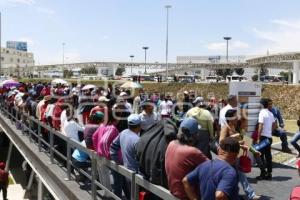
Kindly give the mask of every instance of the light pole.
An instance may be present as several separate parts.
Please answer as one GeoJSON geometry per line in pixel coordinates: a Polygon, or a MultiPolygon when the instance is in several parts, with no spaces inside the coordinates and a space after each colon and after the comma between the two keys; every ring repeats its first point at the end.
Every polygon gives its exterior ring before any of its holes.
{"type": "Polygon", "coordinates": [[[226,40],[226,59],[228,63],[228,41],[232,39],[231,37],[224,37],[224,40],[226,40]]]}
{"type": "Polygon", "coordinates": [[[133,75],[132,71],[133,65],[133,61],[134,55],[130,55],[131,61],[131,77],[133,75]]]}
{"type": "Polygon", "coordinates": [[[63,49],[62,56],[62,62],[64,66],[64,58],[65,60],[64,55],[64,51],[65,43],[63,41],[62,46],[62,51],[63,49]]]}
{"type": "Polygon", "coordinates": [[[165,7],[167,11],[166,22],[166,77],[168,77],[168,33],[169,17],[169,10],[171,7],[171,5],[166,5],[165,7]]]}
{"type": "Polygon", "coordinates": [[[147,50],[149,49],[149,47],[145,47],[147,46],[141,48],[145,50],[145,69],[144,74],[146,74],[147,73],[146,66],[147,50]]]}

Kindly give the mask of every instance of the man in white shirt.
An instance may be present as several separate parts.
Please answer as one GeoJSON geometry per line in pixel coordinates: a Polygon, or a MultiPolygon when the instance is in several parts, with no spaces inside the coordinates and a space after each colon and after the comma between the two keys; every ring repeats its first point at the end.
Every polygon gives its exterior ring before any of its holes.
{"type": "Polygon", "coordinates": [[[143,111],[139,115],[141,119],[141,129],[144,131],[148,130],[151,126],[155,124],[159,121],[158,116],[159,115],[155,112],[154,111],[154,106],[151,100],[146,100],[142,105],[143,111]]]}
{"type": "Polygon", "coordinates": [[[236,95],[229,95],[227,99],[227,105],[223,108],[220,110],[219,119],[219,124],[221,127],[222,128],[227,124],[225,115],[228,110],[231,109],[236,108],[238,104],[237,97],[236,95]]]}
{"type": "Polygon", "coordinates": [[[73,116],[73,110],[69,108],[67,109],[66,110],[66,115],[67,119],[64,123],[62,127],[62,132],[68,137],[69,137],[78,142],[80,142],[79,136],[79,132],[83,132],[84,131],[84,127],[79,125],[74,119],[73,116]]]}
{"type": "Polygon", "coordinates": [[[275,119],[273,115],[269,110],[269,107],[272,107],[272,101],[269,99],[262,99],[261,102],[263,108],[260,112],[258,121],[259,125],[258,130],[258,144],[262,146],[263,147],[259,150],[261,153],[261,158],[265,166],[261,166],[261,172],[260,176],[257,177],[258,180],[271,180],[272,178],[272,156],[271,152],[272,136],[272,132],[275,128],[275,119]],[[264,143],[266,145],[261,145],[264,143]]]}
{"type": "Polygon", "coordinates": [[[165,99],[161,102],[159,106],[160,114],[162,119],[166,118],[170,118],[171,116],[171,115],[173,104],[172,100],[171,102],[171,97],[168,93],[165,97],[165,99]]]}

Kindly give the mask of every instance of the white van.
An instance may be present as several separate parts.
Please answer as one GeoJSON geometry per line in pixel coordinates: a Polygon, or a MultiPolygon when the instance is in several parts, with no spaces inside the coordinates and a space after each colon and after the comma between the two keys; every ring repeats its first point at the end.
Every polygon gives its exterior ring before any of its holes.
{"type": "Polygon", "coordinates": [[[210,83],[214,83],[218,82],[218,78],[220,77],[217,76],[206,76],[205,78],[205,82],[210,83]]]}

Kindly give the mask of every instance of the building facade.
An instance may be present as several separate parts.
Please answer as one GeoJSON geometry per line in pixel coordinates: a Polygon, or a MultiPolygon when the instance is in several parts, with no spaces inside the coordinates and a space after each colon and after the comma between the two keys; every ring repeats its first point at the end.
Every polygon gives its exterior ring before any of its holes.
{"type": "Polygon", "coordinates": [[[7,48],[1,48],[1,74],[8,75],[27,76],[27,74],[22,74],[22,72],[25,72],[27,67],[35,65],[34,64],[34,57],[33,53],[28,52],[24,51],[20,51],[15,49],[7,48]]]}

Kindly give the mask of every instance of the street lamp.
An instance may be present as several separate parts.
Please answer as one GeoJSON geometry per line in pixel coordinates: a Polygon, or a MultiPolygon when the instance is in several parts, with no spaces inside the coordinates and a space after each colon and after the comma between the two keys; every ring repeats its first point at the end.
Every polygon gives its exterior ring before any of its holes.
{"type": "Polygon", "coordinates": [[[168,32],[169,16],[169,10],[171,7],[171,5],[166,5],[165,7],[167,11],[166,22],[166,77],[168,77],[168,32]]]}
{"type": "Polygon", "coordinates": [[[62,51],[63,49],[62,54],[62,62],[64,66],[64,58],[65,60],[64,55],[64,51],[65,43],[63,41],[62,46],[62,51]]]}
{"type": "Polygon", "coordinates": [[[226,59],[228,63],[228,41],[232,39],[231,37],[224,37],[224,40],[226,40],[226,59]]]}
{"type": "Polygon", "coordinates": [[[133,61],[134,55],[130,55],[131,61],[131,77],[133,75],[132,71],[133,65],[133,61]]]}
{"type": "Polygon", "coordinates": [[[150,47],[145,47],[147,46],[141,48],[145,50],[145,69],[144,74],[148,73],[147,72],[146,67],[146,63],[147,51],[149,48],[150,47]]]}

